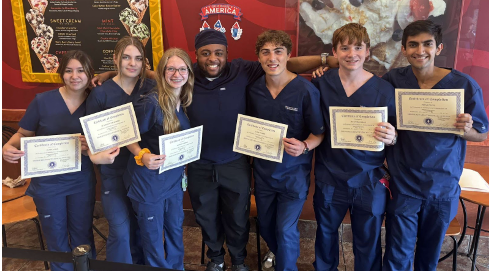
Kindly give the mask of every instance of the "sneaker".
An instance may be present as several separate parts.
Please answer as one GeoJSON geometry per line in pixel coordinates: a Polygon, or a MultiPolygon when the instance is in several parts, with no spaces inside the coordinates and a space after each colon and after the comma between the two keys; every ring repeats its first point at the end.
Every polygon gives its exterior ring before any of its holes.
{"type": "Polygon", "coordinates": [[[265,256],[262,262],[262,267],[268,269],[269,269],[275,266],[275,256],[272,251],[269,250],[265,256]]]}
{"type": "Polygon", "coordinates": [[[225,268],[224,263],[220,264],[217,264],[213,262],[208,262],[207,266],[205,270],[206,271],[221,271],[226,270],[226,266],[225,268]]]}
{"type": "Polygon", "coordinates": [[[232,265],[231,270],[234,271],[248,271],[249,269],[245,264],[241,264],[239,265],[232,265]]]}

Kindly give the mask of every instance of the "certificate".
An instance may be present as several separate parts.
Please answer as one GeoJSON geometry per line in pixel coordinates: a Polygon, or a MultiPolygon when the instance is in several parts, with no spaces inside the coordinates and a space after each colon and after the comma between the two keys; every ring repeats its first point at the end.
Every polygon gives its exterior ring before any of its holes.
{"type": "Polygon", "coordinates": [[[80,120],[90,151],[94,154],[98,153],[116,146],[122,147],[141,140],[137,121],[132,103],[128,103],[123,105],[109,109],[80,118],[80,120]]]}
{"type": "Polygon", "coordinates": [[[247,155],[275,162],[282,163],[283,153],[284,150],[283,139],[286,135],[288,126],[284,124],[274,122],[248,116],[244,115],[238,114],[233,151],[247,155]]]}
{"type": "Polygon", "coordinates": [[[445,89],[441,90],[425,89],[395,89],[397,124],[397,130],[408,130],[425,132],[444,133],[451,133],[463,135],[463,130],[454,128],[458,114],[464,113],[464,89],[445,89]]]}
{"type": "Polygon", "coordinates": [[[377,151],[382,151],[384,148],[384,143],[374,138],[374,130],[378,123],[387,121],[387,107],[344,107],[330,106],[329,109],[330,115],[331,137],[331,144],[332,148],[352,149],[358,150],[377,151]]]}
{"type": "Polygon", "coordinates": [[[202,144],[202,138],[203,126],[200,126],[175,133],[160,136],[159,139],[160,155],[167,155],[164,164],[160,167],[159,172],[160,174],[165,171],[188,164],[189,163],[200,159],[201,148],[202,144]]]}
{"type": "Polygon", "coordinates": [[[36,177],[48,176],[73,172],[81,171],[81,149],[80,134],[69,134],[65,135],[42,136],[28,137],[21,137],[21,149],[25,154],[21,158],[21,179],[36,177]]]}

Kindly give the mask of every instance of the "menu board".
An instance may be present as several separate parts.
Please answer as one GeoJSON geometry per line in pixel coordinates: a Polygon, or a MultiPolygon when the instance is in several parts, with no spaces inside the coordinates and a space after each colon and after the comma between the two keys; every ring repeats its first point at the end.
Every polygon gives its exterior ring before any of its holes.
{"type": "Polygon", "coordinates": [[[139,38],[145,47],[146,55],[151,67],[156,66],[163,53],[163,45],[161,31],[161,9],[159,0],[12,0],[12,3],[23,82],[60,82],[57,70],[60,61],[64,53],[71,50],[83,50],[91,56],[96,74],[115,69],[113,61],[114,48],[119,39],[127,35],[139,38]]]}

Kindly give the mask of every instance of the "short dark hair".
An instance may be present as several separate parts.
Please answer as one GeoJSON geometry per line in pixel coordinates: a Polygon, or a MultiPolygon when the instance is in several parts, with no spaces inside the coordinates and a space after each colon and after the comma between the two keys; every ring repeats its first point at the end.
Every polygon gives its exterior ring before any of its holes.
{"type": "Polygon", "coordinates": [[[255,52],[258,56],[261,49],[265,44],[269,42],[274,44],[275,45],[284,46],[287,50],[287,54],[290,54],[292,49],[292,42],[290,37],[286,32],[279,30],[269,30],[260,34],[257,39],[255,47],[255,52]]]}
{"type": "Polygon", "coordinates": [[[91,83],[90,82],[94,76],[94,70],[92,62],[90,56],[83,51],[79,50],[70,50],[63,55],[60,62],[58,70],[58,73],[63,83],[64,83],[63,77],[67,66],[70,61],[70,60],[74,59],[80,62],[86,75],[88,79],[88,83],[91,83]]]}
{"type": "Polygon", "coordinates": [[[370,41],[369,36],[365,27],[360,24],[356,23],[349,23],[339,28],[334,31],[332,40],[333,44],[333,49],[336,51],[338,44],[343,44],[348,38],[349,46],[355,42],[359,46],[364,42],[367,49],[370,48],[370,41]]]}
{"type": "Polygon", "coordinates": [[[402,39],[402,46],[406,49],[406,44],[408,37],[416,36],[422,33],[427,33],[433,36],[438,47],[442,42],[442,27],[429,20],[419,20],[411,23],[404,29],[402,39]]]}

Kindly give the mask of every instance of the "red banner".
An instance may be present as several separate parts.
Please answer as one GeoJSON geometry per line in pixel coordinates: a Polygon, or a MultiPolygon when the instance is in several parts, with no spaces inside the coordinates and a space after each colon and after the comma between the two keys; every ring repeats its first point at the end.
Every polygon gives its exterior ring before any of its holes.
{"type": "Polygon", "coordinates": [[[241,20],[240,16],[242,15],[241,9],[239,7],[227,4],[214,4],[206,6],[205,6],[201,8],[201,12],[200,15],[202,16],[201,20],[203,20],[207,19],[209,15],[216,14],[222,14],[233,15],[235,20],[241,20]]]}

